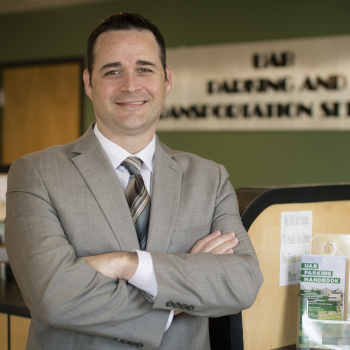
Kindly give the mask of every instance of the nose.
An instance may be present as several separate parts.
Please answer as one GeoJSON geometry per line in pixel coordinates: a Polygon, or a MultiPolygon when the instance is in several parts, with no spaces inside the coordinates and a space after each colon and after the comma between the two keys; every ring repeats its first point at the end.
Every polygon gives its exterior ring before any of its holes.
{"type": "Polygon", "coordinates": [[[127,72],[125,72],[123,77],[122,79],[121,90],[122,92],[133,93],[141,89],[141,85],[137,76],[135,76],[135,74],[127,72]]]}

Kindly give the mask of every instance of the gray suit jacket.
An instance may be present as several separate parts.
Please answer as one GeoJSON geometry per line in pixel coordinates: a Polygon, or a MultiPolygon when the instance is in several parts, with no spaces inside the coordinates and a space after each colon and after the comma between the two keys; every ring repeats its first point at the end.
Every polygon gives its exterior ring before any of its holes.
{"type": "Polygon", "coordinates": [[[210,350],[208,332],[208,316],[214,317],[236,313],[252,305],[262,282],[262,277],[254,250],[239,217],[236,196],[224,167],[191,154],[173,151],[157,140],[156,146],[150,221],[148,235],[147,250],[151,252],[158,286],[158,294],[154,302],[149,301],[140,290],[123,280],[115,281],[92,269],[81,257],[116,251],[130,251],[140,248],[122,187],[108,158],[90,127],[82,137],[71,143],[27,155],[15,161],[11,167],[8,180],[6,231],[6,245],[10,262],[26,303],[31,312],[32,318],[26,349],[75,350],[129,349],[133,348],[175,350],[210,350]],[[188,254],[193,245],[199,240],[215,230],[225,233],[233,229],[240,241],[233,254],[220,256],[209,253],[188,254]],[[164,332],[170,309],[169,301],[195,307],[175,317],[169,329],[164,332]]]}

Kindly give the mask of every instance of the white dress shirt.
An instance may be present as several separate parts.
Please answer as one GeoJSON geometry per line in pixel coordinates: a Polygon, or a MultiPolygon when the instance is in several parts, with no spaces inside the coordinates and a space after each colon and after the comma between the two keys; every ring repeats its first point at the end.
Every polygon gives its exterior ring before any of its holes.
{"type": "MultiPolygon", "coordinates": [[[[155,135],[151,142],[142,150],[138,153],[134,155],[131,154],[121,147],[106,138],[98,129],[97,124],[95,124],[94,131],[96,136],[110,160],[113,167],[125,192],[129,179],[130,175],[128,171],[125,167],[120,165],[127,157],[131,156],[135,156],[142,160],[141,175],[143,179],[145,186],[149,193],[150,197],[152,196],[152,185],[155,149],[155,135]]],[[[147,251],[135,250],[138,255],[139,261],[137,269],[134,275],[128,282],[138,288],[150,294],[155,297],[157,296],[157,284],[155,276],[151,254],[147,251]]],[[[173,317],[174,312],[173,309],[170,313],[168,321],[166,325],[166,330],[170,327],[173,317]]]]}

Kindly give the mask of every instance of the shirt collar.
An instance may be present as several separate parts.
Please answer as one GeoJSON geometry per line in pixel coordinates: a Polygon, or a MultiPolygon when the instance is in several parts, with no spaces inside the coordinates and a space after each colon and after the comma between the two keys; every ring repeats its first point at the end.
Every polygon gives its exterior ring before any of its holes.
{"type": "Polygon", "coordinates": [[[153,173],[155,146],[156,142],[155,135],[150,143],[146,147],[136,154],[134,155],[131,154],[121,147],[114,143],[108,139],[99,131],[96,123],[94,127],[94,131],[95,135],[101,144],[103,148],[110,160],[114,169],[118,168],[123,161],[129,156],[135,156],[141,159],[146,167],[153,173]]]}

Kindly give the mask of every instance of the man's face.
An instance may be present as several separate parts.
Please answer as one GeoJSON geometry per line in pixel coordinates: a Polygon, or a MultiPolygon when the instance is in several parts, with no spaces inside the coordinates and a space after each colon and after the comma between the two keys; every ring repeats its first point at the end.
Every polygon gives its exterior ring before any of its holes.
{"type": "Polygon", "coordinates": [[[123,135],[149,135],[153,137],[158,121],[164,105],[165,97],[171,92],[171,70],[167,66],[167,82],[159,55],[159,47],[153,34],[149,31],[130,30],[132,31],[111,31],[103,33],[97,38],[94,49],[95,59],[91,78],[87,70],[84,71],[84,80],[86,93],[92,101],[99,130],[109,139],[123,135]],[[88,80],[91,79],[91,87],[88,80]]]}

